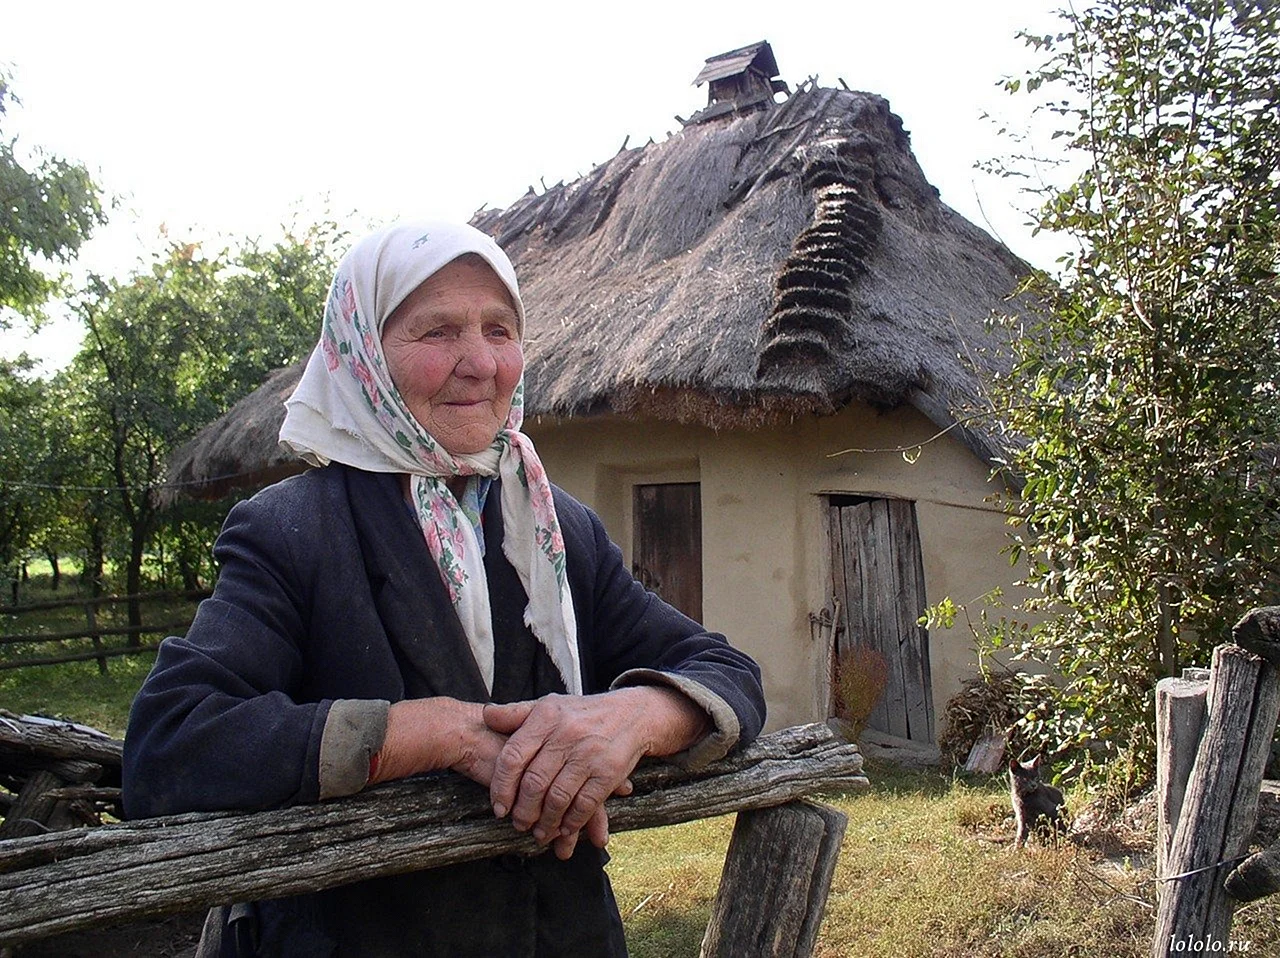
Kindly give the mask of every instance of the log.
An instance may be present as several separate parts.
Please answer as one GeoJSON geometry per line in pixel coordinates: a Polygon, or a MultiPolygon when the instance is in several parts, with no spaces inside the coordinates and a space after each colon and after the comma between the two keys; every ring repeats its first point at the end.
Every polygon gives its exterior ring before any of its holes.
{"type": "MultiPolygon", "coordinates": [[[[452,773],[437,773],[376,787],[346,799],[250,814],[202,813],[167,817],[0,843],[0,944],[16,943],[103,923],[115,923],[215,905],[304,893],[371,878],[509,853],[536,854],[533,839],[492,816],[487,790],[452,773]]],[[[781,731],[695,773],[663,761],[644,762],[633,775],[634,794],[607,803],[611,828],[614,832],[665,825],[742,810],[783,804],[825,787],[867,787],[857,746],[838,742],[826,726],[818,724],[781,731]]]]}
{"type": "Polygon", "coordinates": [[[42,759],[65,759],[90,761],[114,769],[120,769],[123,743],[87,726],[29,716],[20,716],[0,709],[0,764],[4,763],[7,756],[27,756],[42,759]]]}
{"type": "Polygon", "coordinates": [[[1252,855],[1231,872],[1224,883],[1225,890],[1230,896],[1241,903],[1253,901],[1280,890],[1280,842],[1276,842],[1264,850],[1252,855]]]}
{"type": "Polygon", "coordinates": [[[105,778],[104,784],[118,785],[120,781],[120,768],[106,770],[103,765],[85,760],[41,758],[37,756],[9,754],[0,749],[0,772],[6,778],[15,778],[20,781],[37,771],[50,771],[70,783],[96,783],[105,778]]]}
{"type": "Polygon", "coordinates": [[[1184,673],[1183,678],[1167,678],[1159,681],[1156,688],[1157,810],[1157,833],[1156,837],[1157,875],[1167,874],[1166,865],[1204,725],[1206,712],[1207,673],[1203,680],[1192,680],[1184,673]]]}
{"type": "Polygon", "coordinates": [[[1275,666],[1238,646],[1221,644],[1215,650],[1207,700],[1207,719],[1166,866],[1166,873],[1162,873],[1152,954],[1158,958],[1196,952],[1226,951],[1234,903],[1223,887],[1223,876],[1242,860],[1255,824],[1261,780],[1280,709],[1280,683],[1275,666]]]}
{"type": "Polygon", "coordinates": [[[1255,609],[1246,614],[1233,628],[1233,642],[1265,659],[1274,666],[1280,667],[1280,607],[1272,606],[1255,609]]]}
{"type": "Polygon", "coordinates": [[[96,802],[108,804],[121,805],[122,790],[118,788],[92,785],[72,785],[55,789],[50,793],[52,797],[62,800],[96,802]]]}
{"type": "Polygon", "coordinates": [[[739,813],[726,857],[725,866],[700,953],[703,958],[809,958],[813,951],[848,818],[835,808],[799,801],[782,806],[739,813]]]}
{"type": "Polygon", "coordinates": [[[39,771],[29,777],[0,825],[0,841],[44,834],[50,830],[50,820],[59,807],[59,800],[49,794],[67,783],[51,772],[39,771]]]}

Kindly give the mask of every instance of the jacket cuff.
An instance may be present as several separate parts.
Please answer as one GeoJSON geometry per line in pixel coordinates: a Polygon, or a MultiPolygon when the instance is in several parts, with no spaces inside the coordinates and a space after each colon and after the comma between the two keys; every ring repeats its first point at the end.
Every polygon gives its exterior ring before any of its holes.
{"type": "Polygon", "coordinates": [[[666,759],[688,770],[695,771],[723,757],[737,742],[740,736],[740,725],[737,715],[723,698],[695,680],[680,674],[642,668],[628,670],[617,677],[610,685],[610,689],[640,685],[663,685],[682,693],[707,713],[713,724],[714,730],[685,750],[666,759]]]}
{"type": "Polygon", "coordinates": [[[387,727],[389,702],[380,700],[339,699],[332,702],[322,733],[319,758],[319,796],[321,800],[351,795],[361,790],[368,782],[371,760],[384,743],[387,727]]]}

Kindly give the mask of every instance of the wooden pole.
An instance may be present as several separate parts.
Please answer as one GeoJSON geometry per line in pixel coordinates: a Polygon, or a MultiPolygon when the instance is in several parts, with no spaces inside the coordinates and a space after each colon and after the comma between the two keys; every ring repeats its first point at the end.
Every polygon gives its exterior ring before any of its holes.
{"type": "Polygon", "coordinates": [[[1158,814],[1156,844],[1157,858],[1157,875],[1167,874],[1166,862],[1180,815],[1186,790],[1204,727],[1209,672],[1203,669],[1187,669],[1181,678],[1167,678],[1159,681],[1156,689],[1157,807],[1158,814]]]}
{"type": "MultiPolygon", "coordinates": [[[[452,773],[437,773],[373,788],[347,799],[250,814],[190,814],[0,842],[0,945],[43,937],[96,924],[115,923],[214,905],[309,892],[367,879],[507,853],[533,854],[539,851],[531,838],[492,816],[487,790],[452,773]]],[[[825,725],[815,724],[777,732],[696,773],[664,762],[646,762],[633,774],[634,794],[608,802],[611,830],[620,832],[782,804],[830,786],[867,787],[857,746],[839,742],[825,725]]]]}
{"type": "MultiPolygon", "coordinates": [[[[103,647],[97,624],[95,606],[93,602],[85,602],[85,608],[88,630],[95,650],[101,652],[103,647]]],[[[99,674],[108,675],[107,657],[99,655],[97,659],[99,674]]]]}
{"type": "Polygon", "coordinates": [[[724,870],[700,953],[703,958],[809,958],[813,952],[847,820],[845,815],[832,807],[797,801],[783,806],[739,813],[727,854],[724,870]]]}
{"type": "Polygon", "coordinates": [[[1255,823],[1262,773],[1280,711],[1280,685],[1274,665],[1238,646],[1222,645],[1215,650],[1207,697],[1207,720],[1167,862],[1157,912],[1153,948],[1154,958],[1176,958],[1184,954],[1226,951],[1234,903],[1223,888],[1223,877],[1243,859],[1255,823]]]}

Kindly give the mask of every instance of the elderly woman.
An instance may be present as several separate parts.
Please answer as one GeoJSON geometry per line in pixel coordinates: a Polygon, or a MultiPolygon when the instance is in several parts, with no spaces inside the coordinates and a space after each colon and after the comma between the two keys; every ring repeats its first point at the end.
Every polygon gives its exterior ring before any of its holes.
{"type": "Polygon", "coordinates": [[[340,887],[320,893],[214,910],[207,924],[200,955],[410,956],[626,955],[621,924],[605,872],[606,796],[627,791],[629,774],[645,754],[704,764],[758,734],[765,714],[758,669],[750,659],[640,587],[592,511],[550,484],[530,440],[521,432],[524,312],[511,263],[492,240],[470,227],[435,223],[386,229],[359,242],[339,266],[329,295],[320,341],[288,406],[280,440],[318,468],[266,489],[232,509],[215,549],[222,570],[214,596],[202,604],[187,636],[167,640],[133,708],[125,750],[125,806],[131,817],[195,810],[267,808],[352,794],[373,783],[450,768],[489,788],[494,814],[533,834],[549,853],[487,860],[340,887]]]}

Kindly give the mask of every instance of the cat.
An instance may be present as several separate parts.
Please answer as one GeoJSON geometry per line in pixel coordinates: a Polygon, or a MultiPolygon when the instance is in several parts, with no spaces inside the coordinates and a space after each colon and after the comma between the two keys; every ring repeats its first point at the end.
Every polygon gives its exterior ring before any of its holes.
{"type": "Polygon", "coordinates": [[[1009,775],[1011,799],[1017,828],[1015,847],[1024,847],[1031,830],[1054,832],[1062,826],[1061,810],[1064,802],[1063,793],[1057,788],[1041,781],[1040,768],[1040,755],[1027,762],[1023,762],[1013,759],[1009,762],[1009,775]]]}

